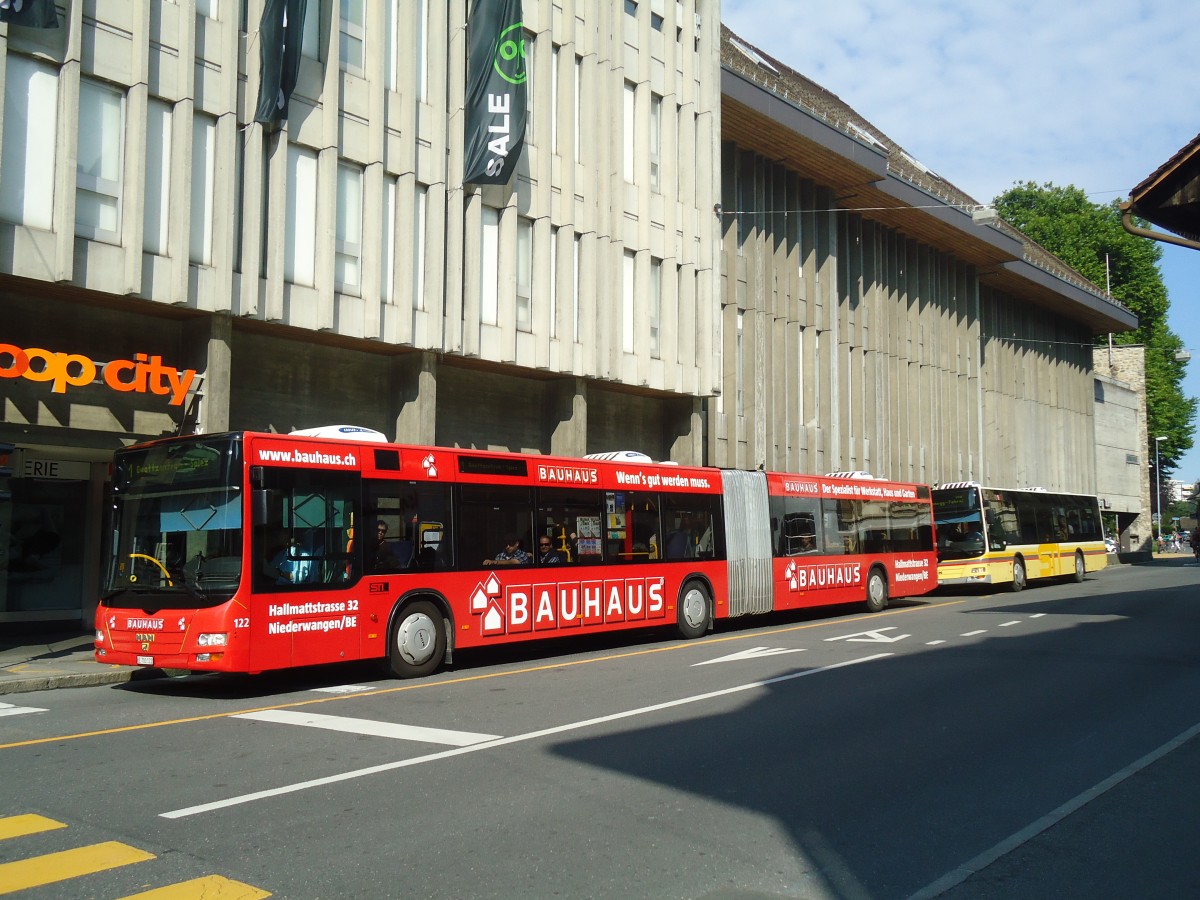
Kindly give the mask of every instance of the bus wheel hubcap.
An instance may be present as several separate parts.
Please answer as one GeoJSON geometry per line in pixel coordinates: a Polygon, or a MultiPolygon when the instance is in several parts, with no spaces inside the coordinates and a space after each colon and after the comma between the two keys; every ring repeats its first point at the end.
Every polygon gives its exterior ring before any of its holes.
{"type": "Polygon", "coordinates": [[[683,612],[685,622],[692,627],[697,627],[704,622],[705,603],[702,594],[694,589],[687,592],[684,599],[683,612]]]}
{"type": "Polygon", "coordinates": [[[405,618],[397,632],[397,649],[406,662],[416,665],[426,662],[432,656],[436,643],[436,625],[427,615],[419,614],[405,618]]]}

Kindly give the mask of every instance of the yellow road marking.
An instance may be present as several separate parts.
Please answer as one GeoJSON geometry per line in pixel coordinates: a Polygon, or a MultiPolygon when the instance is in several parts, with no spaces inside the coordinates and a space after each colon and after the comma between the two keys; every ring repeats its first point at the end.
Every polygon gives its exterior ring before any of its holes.
{"type": "Polygon", "coordinates": [[[24,860],[0,864],[0,894],[8,894],[126,865],[154,859],[154,855],[118,842],[105,842],[97,844],[43,855],[24,860]]]}
{"type": "MultiPolygon", "coordinates": [[[[485,680],[522,675],[660,653],[674,652],[734,641],[763,639],[762,633],[736,633],[725,636],[686,642],[663,647],[653,647],[578,660],[558,662],[508,671],[494,672],[449,679],[408,683],[399,686],[350,694],[344,694],[268,706],[118,727],[93,731],[0,744],[0,750],[22,748],[41,744],[103,736],[239,716],[268,710],[289,709],[315,704],[375,697],[398,692],[433,689],[485,680]]],[[[951,600],[918,607],[885,610],[881,613],[840,617],[791,626],[772,628],[772,635],[821,627],[846,625],[867,619],[910,613],[961,604],[964,600],[951,600]]]]}
{"type": "Polygon", "coordinates": [[[66,824],[35,814],[20,815],[0,818],[0,840],[44,832],[67,827],[66,824]]]}
{"type": "Polygon", "coordinates": [[[258,900],[272,896],[270,892],[217,875],[212,875],[124,897],[119,900],[258,900]]]}

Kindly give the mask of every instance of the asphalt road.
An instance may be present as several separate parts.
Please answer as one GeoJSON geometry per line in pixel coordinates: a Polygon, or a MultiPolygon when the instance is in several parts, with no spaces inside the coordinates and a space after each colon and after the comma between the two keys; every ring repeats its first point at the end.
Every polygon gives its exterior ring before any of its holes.
{"type": "Polygon", "coordinates": [[[1199,744],[1191,735],[1200,728],[1200,565],[1180,563],[1111,569],[1077,584],[1042,585],[1020,594],[934,595],[870,617],[849,611],[753,620],[692,643],[656,636],[558,644],[460,657],[455,669],[416,683],[381,679],[371,666],[340,666],[258,677],[190,678],[5,696],[21,713],[0,717],[0,893],[37,898],[122,898],[203,878],[225,879],[226,896],[305,898],[661,897],[665,898],[1172,897],[1200,895],[1199,744]],[[73,870],[79,877],[18,889],[73,870]]]}

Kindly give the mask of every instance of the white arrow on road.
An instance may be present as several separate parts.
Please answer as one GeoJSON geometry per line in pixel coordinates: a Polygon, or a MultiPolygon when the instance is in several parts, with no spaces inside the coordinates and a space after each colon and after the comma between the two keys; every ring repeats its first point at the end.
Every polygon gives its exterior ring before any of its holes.
{"type": "Polygon", "coordinates": [[[893,643],[911,636],[907,634],[891,636],[881,632],[896,630],[894,626],[889,627],[825,639],[827,642],[843,640],[851,642],[893,643]]]}
{"type": "Polygon", "coordinates": [[[706,665],[715,663],[748,660],[761,658],[776,655],[797,652],[802,652],[803,648],[794,648],[790,649],[759,647],[754,647],[737,653],[693,664],[693,666],[706,665]]]}

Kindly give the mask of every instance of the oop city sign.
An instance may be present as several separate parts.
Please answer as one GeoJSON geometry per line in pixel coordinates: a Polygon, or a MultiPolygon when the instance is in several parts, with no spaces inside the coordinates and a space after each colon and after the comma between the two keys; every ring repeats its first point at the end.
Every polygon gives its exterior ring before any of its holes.
{"type": "Polygon", "coordinates": [[[114,360],[106,363],[96,362],[85,356],[51,351],[40,348],[20,348],[12,344],[0,343],[0,378],[23,378],[36,382],[50,382],[52,393],[65,393],[67,388],[83,386],[100,381],[115,391],[169,395],[171,405],[181,405],[197,374],[195,370],[177,370],[163,364],[161,356],[138,353],[131,359],[114,360]]]}

